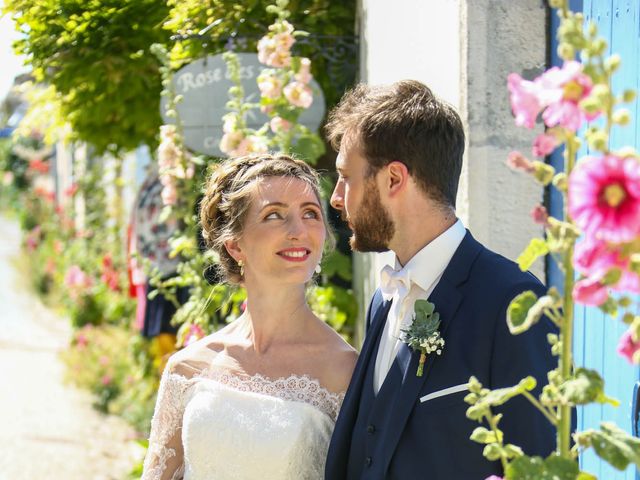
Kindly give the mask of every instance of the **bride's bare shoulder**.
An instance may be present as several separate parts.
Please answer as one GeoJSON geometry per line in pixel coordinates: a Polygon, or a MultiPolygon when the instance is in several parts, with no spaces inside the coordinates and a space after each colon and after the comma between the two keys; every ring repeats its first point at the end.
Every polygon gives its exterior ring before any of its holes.
{"type": "Polygon", "coordinates": [[[171,355],[168,364],[169,372],[179,374],[189,378],[200,374],[212,364],[218,354],[224,350],[228,343],[230,330],[229,325],[220,330],[204,337],[192,343],[171,355]]]}
{"type": "Polygon", "coordinates": [[[337,333],[333,332],[335,334],[330,336],[325,345],[322,364],[323,366],[322,371],[323,382],[329,390],[336,392],[345,392],[349,384],[358,358],[358,351],[348,343],[337,333]]]}

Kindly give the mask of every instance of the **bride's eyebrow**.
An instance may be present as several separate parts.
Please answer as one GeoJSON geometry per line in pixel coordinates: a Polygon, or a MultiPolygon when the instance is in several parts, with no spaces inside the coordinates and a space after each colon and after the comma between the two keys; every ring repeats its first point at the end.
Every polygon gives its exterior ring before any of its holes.
{"type": "MultiPolygon", "coordinates": [[[[269,202],[260,209],[259,214],[263,211],[268,208],[275,207],[279,207],[286,208],[290,205],[282,202],[269,202]]],[[[319,204],[316,202],[309,201],[302,204],[301,207],[304,208],[308,206],[313,206],[319,209],[321,208],[319,204]]]]}

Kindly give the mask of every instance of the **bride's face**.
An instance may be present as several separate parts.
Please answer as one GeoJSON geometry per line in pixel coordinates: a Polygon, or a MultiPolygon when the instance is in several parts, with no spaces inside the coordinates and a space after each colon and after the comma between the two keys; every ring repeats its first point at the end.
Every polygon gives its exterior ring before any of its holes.
{"type": "Polygon", "coordinates": [[[244,262],[245,282],[264,281],[283,283],[305,283],[311,278],[321,257],[326,235],[321,206],[313,190],[305,181],[290,177],[267,177],[259,182],[253,195],[253,200],[246,218],[245,227],[238,244],[244,262]]]}

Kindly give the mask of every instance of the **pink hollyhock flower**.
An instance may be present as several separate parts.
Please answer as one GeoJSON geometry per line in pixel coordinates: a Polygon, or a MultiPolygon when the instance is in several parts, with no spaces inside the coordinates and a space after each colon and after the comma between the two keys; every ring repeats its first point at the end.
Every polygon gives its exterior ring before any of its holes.
{"type": "Polygon", "coordinates": [[[161,192],[161,197],[164,205],[175,205],[177,201],[177,189],[174,183],[171,183],[164,185],[164,186],[161,192]]]}
{"type": "Polygon", "coordinates": [[[515,117],[515,121],[516,125],[528,128],[533,128],[537,117],[543,106],[539,99],[539,86],[535,83],[531,81],[525,80],[516,73],[511,73],[508,77],[508,89],[510,93],[510,98],[512,110],[515,117]]]}
{"type": "Polygon", "coordinates": [[[230,115],[232,116],[225,116],[223,124],[223,132],[226,133],[231,133],[237,130],[237,119],[235,115],[230,115]]]}
{"type": "Polygon", "coordinates": [[[56,268],[56,264],[53,258],[48,258],[45,265],[44,271],[49,275],[53,275],[55,272],[56,268]]]}
{"type": "Polygon", "coordinates": [[[270,122],[270,126],[271,130],[275,133],[282,132],[288,132],[292,128],[292,124],[288,121],[281,117],[277,116],[272,118],[270,122]]]}
{"type": "Polygon", "coordinates": [[[29,170],[43,174],[45,174],[49,172],[49,163],[44,161],[41,159],[35,158],[37,159],[30,160],[29,163],[29,170]]]}
{"type": "Polygon", "coordinates": [[[634,364],[638,362],[633,360],[639,350],[640,352],[640,341],[634,341],[633,337],[633,333],[631,330],[627,330],[621,337],[618,344],[617,349],[618,353],[629,361],[629,363],[634,364]]]}
{"type": "Polygon", "coordinates": [[[76,337],[76,345],[81,349],[85,348],[88,345],[89,341],[87,336],[83,332],[79,332],[76,337]]]}
{"type": "Polygon", "coordinates": [[[552,153],[554,149],[558,146],[558,142],[555,136],[546,134],[539,134],[536,138],[533,145],[532,152],[534,156],[543,157],[552,153]]]}
{"type": "Polygon", "coordinates": [[[548,221],[549,215],[547,209],[542,205],[536,205],[531,213],[534,223],[539,225],[546,226],[548,221]]]}
{"type": "Polygon", "coordinates": [[[264,137],[256,136],[257,135],[252,135],[246,138],[247,146],[246,145],[247,153],[264,153],[268,152],[268,146],[264,137]]]}
{"type": "Polygon", "coordinates": [[[184,346],[187,346],[204,337],[205,333],[203,329],[198,325],[193,324],[189,326],[189,330],[185,336],[184,346]]]}
{"type": "Polygon", "coordinates": [[[290,48],[295,40],[291,34],[286,32],[271,36],[269,35],[263,37],[258,43],[258,58],[260,62],[268,66],[279,68],[282,67],[288,67],[291,62],[291,57],[290,48]]]}
{"type": "Polygon", "coordinates": [[[304,57],[300,59],[300,67],[298,71],[294,76],[295,80],[307,84],[311,81],[313,77],[310,72],[311,62],[309,58],[304,57]]]}
{"type": "Polygon", "coordinates": [[[67,271],[65,275],[64,282],[66,287],[73,290],[78,288],[82,289],[90,287],[93,283],[91,279],[80,267],[76,265],[72,265],[67,271]]]}
{"type": "Polygon", "coordinates": [[[311,88],[305,84],[301,82],[294,81],[285,86],[284,90],[284,94],[287,99],[292,105],[303,108],[309,108],[313,101],[313,94],[311,88]]]}
{"type": "Polygon", "coordinates": [[[271,114],[274,110],[274,106],[272,105],[261,105],[260,107],[260,111],[265,114],[267,115],[271,114]]]}
{"type": "Polygon", "coordinates": [[[619,243],[632,240],[640,234],[640,163],[632,158],[623,158],[610,155],[603,157],[590,157],[583,160],[578,164],[569,177],[568,203],[569,213],[574,221],[587,235],[614,243],[619,243]]]}
{"type": "Polygon", "coordinates": [[[246,140],[243,131],[234,131],[236,132],[225,133],[222,138],[219,145],[220,150],[224,153],[230,155],[237,155],[237,153],[233,153],[243,150],[246,150],[246,140]]]}
{"type": "Polygon", "coordinates": [[[527,173],[533,173],[534,169],[533,163],[525,157],[519,151],[513,151],[509,153],[507,161],[507,165],[514,170],[518,170],[523,171],[527,173]]]}
{"type": "Polygon", "coordinates": [[[103,386],[107,386],[111,384],[113,380],[112,376],[107,374],[101,378],[101,383],[103,386]]]}
{"type": "Polygon", "coordinates": [[[588,306],[601,306],[608,298],[608,290],[598,279],[586,278],[575,283],[572,294],[575,301],[588,306]]]}
{"type": "Polygon", "coordinates": [[[169,170],[174,167],[177,163],[180,156],[180,152],[177,146],[170,140],[166,140],[161,142],[158,148],[158,164],[161,172],[164,171],[169,170]]]}
{"type": "Polygon", "coordinates": [[[78,186],[76,183],[72,183],[64,192],[64,195],[68,197],[73,197],[77,192],[79,187],[78,186]]]}
{"type": "Polygon", "coordinates": [[[609,271],[614,268],[620,269],[622,273],[620,280],[614,285],[610,286],[614,291],[640,293],[640,277],[630,270],[630,259],[624,256],[622,250],[619,246],[607,244],[607,243],[590,237],[586,237],[576,244],[573,261],[576,270],[582,274],[594,278],[601,278],[609,271]]]}
{"type": "Polygon", "coordinates": [[[4,172],[3,176],[2,183],[5,186],[10,186],[13,182],[15,177],[14,176],[13,172],[7,171],[8,172],[4,172]]]}
{"type": "Polygon", "coordinates": [[[166,124],[160,127],[160,136],[162,140],[166,139],[170,139],[172,141],[174,140],[176,133],[176,125],[166,124]]]}
{"type": "Polygon", "coordinates": [[[597,117],[600,112],[588,114],[579,108],[579,102],[590,94],[593,84],[589,76],[583,73],[581,63],[576,61],[568,61],[563,64],[562,68],[554,67],[548,70],[536,80],[541,88],[541,101],[546,108],[542,115],[546,125],[550,127],[557,125],[576,131],[580,128],[583,120],[591,120],[597,117]]]}
{"type": "Polygon", "coordinates": [[[261,96],[271,99],[278,98],[282,93],[282,82],[277,76],[269,74],[262,74],[258,76],[257,81],[258,87],[261,93],[261,96]]]}

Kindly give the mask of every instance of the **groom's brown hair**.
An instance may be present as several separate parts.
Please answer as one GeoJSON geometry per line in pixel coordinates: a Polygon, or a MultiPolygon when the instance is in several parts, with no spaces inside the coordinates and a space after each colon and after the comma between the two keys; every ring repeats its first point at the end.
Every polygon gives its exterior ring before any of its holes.
{"type": "Polygon", "coordinates": [[[345,94],[339,103],[329,115],[326,127],[327,137],[337,151],[345,135],[358,146],[369,164],[369,175],[374,175],[383,167],[393,161],[399,161],[405,164],[409,172],[426,194],[434,200],[444,205],[455,206],[465,144],[465,135],[461,119],[453,107],[436,97],[426,85],[414,80],[405,80],[386,86],[371,86],[360,84],[345,94]]]}

